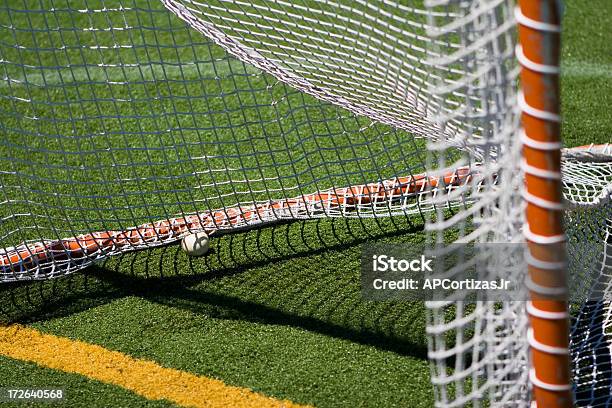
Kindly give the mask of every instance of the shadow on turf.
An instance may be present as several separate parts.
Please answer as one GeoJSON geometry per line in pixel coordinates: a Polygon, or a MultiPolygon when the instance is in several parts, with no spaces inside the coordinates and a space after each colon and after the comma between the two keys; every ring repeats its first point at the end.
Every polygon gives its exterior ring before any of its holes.
{"type": "Polygon", "coordinates": [[[50,281],[0,286],[0,311],[5,322],[30,322],[70,315],[127,296],[136,296],[162,304],[217,318],[250,320],[268,324],[287,325],[403,354],[426,358],[425,325],[423,307],[399,302],[368,302],[361,299],[359,283],[359,268],[361,245],[370,240],[381,242],[406,242],[422,238],[422,224],[414,225],[407,220],[391,220],[321,220],[289,223],[213,238],[211,252],[204,258],[189,258],[175,245],[126,254],[112,258],[83,272],[50,281]]]}

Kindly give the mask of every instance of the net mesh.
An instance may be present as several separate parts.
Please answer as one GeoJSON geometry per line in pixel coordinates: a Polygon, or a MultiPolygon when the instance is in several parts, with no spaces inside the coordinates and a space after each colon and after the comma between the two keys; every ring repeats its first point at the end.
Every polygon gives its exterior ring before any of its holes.
{"type": "MultiPolygon", "coordinates": [[[[431,242],[522,242],[523,206],[516,76],[514,1],[502,0],[458,2],[307,0],[292,1],[90,0],[78,5],[58,0],[7,2],[0,5],[0,59],[2,63],[0,166],[0,281],[45,279],[76,271],[107,255],[173,242],[191,231],[229,231],[280,220],[326,217],[421,217],[426,219],[431,242]]],[[[520,405],[529,400],[525,303],[516,301],[469,303],[450,298],[444,302],[429,302],[428,330],[433,384],[439,406],[520,405]]],[[[564,155],[564,194],[567,201],[570,264],[586,293],[610,292],[601,279],[609,275],[612,171],[609,146],[567,150],[564,155]],[[579,260],[584,252],[594,261],[588,269],[579,260]]],[[[609,301],[585,301],[575,310],[572,343],[577,401],[585,405],[610,391],[609,301]]],[[[519,280],[525,272],[518,263],[504,267],[519,280]]],[[[491,268],[512,257],[490,254],[491,268]]]]}
{"type": "MultiPolygon", "coordinates": [[[[468,146],[456,160],[445,160],[448,155],[441,154],[436,164],[441,169],[451,168],[465,162],[479,161],[484,182],[482,186],[467,186],[449,194],[441,194],[440,200],[453,200],[455,195],[471,195],[477,204],[448,217],[441,206],[428,220],[430,235],[438,245],[449,242],[472,243],[498,242],[519,243],[523,240],[521,227],[524,222],[524,207],[520,195],[522,181],[520,165],[520,141],[517,137],[520,111],[518,107],[516,82],[518,67],[514,57],[515,35],[513,2],[441,2],[433,8],[444,15],[435,20],[437,28],[433,30],[434,35],[448,44],[443,49],[457,48],[438,63],[452,73],[436,86],[438,93],[449,107],[457,101],[462,102],[446,117],[462,121],[464,130],[450,139],[435,140],[428,146],[433,152],[455,150],[457,145],[468,146]]],[[[446,299],[427,302],[428,310],[429,357],[432,363],[432,382],[439,406],[520,406],[530,401],[528,385],[528,350],[526,342],[527,319],[524,302],[514,299],[465,301],[460,291],[448,295],[446,299]]],[[[463,261],[447,270],[436,270],[437,276],[462,278],[476,257],[484,256],[484,266],[492,270],[503,268],[503,275],[515,282],[524,282],[525,268],[521,268],[521,254],[516,251],[510,253],[476,253],[459,258],[463,261]]],[[[455,252],[463,251],[462,247],[450,248],[455,252]]]]}
{"type": "MultiPolygon", "coordinates": [[[[318,100],[233,57],[209,39],[191,29],[158,2],[91,1],[78,8],[54,1],[21,5],[6,3],[1,10],[3,75],[2,112],[2,186],[0,247],[17,247],[10,267],[3,258],[2,279],[10,279],[22,270],[25,277],[42,278],[76,270],[97,257],[116,251],[67,251],[61,239],[101,231],[124,231],[140,225],[198,213],[213,214],[214,229],[227,229],[283,218],[304,218],[347,214],[342,208],[304,203],[293,212],[281,211],[228,223],[234,217],[276,200],[288,200],[337,188],[370,183],[424,173],[424,145],[400,130],[318,100]],[[18,247],[24,242],[43,246],[18,247]]],[[[361,206],[351,216],[419,213],[418,199],[403,203],[361,206]]],[[[153,239],[142,245],[156,245],[178,239],[179,234],[164,235],[152,228],[153,239]]]]}
{"type": "Polygon", "coordinates": [[[577,406],[609,406],[612,402],[612,286],[612,183],[612,161],[610,161],[611,146],[566,154],[564,185],[567,194],[578,198],[573,201],[565,217],[569,246],[570,287],[576,288],[576,299],[582,301],[572,304],[572,325],[570,335],[570,350],[572,361],[575,401],[577,406]],[[576,189],[575,185],[581,185],[585,177],[590,179],[589,187],[576,189]]]}

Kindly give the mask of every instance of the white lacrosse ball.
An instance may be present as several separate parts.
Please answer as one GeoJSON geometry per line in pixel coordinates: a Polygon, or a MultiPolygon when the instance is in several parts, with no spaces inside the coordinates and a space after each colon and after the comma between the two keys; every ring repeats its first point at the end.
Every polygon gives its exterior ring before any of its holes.
{"type": "Polygon", "coordinates": [[[207,253],[209,249],[209,239],[208,235],[204,232],[198,232],[186,236],[182,239],[181,248],[190,256],[201,256],[207,253]]]}

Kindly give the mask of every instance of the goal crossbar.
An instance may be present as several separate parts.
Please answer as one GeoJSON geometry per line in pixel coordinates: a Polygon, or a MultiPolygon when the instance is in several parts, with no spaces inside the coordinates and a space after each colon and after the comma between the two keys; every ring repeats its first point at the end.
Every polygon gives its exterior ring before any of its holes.
{"type": "MultiPolygon", "coordinates": [[[[432,211],[435,205],[450,208],[462,205],[471,205],[473,200],[463,193],[453,201],[448,200],[447,194],[471,183],[475,189],[485,181],[477,165],[460,167],[453,171],[438,175],[422,174],[391,179],[375,183],[335,188],[291,198],[264,202],[249,206],[237,206],[150,222],[123,230],[99,231],[63,239],[30,243],[0,250],[0,282],[47,279],[74,272],[108,256],[128,251],[168,244],[176,241],[188,234],[202,231],[210,235],[220,232],[248,228],[276,221],[317,218],[342,215],[347,217],[356,216],[373,208],[386,208],[392,213],[395,206],[412,214],[419,214],[425,211],[432,211]],[[442,200],[438,199],[440,189],[447,190],[442,200]]],[[[564,158],[581,163],[580,173],[569,168],[565,175],[567,187],[565,193],[567,203],[570,207],[601,206],[612,197],[612,182],[606,186],[597,186],[598,173],[589,174],[582,169],[590,163],[607,177],[612,177],[612,145],[590,145],[564,149],[564,158]]],[[[498,177],[494,174],[488,181],[495,183],[498,177]]]]}

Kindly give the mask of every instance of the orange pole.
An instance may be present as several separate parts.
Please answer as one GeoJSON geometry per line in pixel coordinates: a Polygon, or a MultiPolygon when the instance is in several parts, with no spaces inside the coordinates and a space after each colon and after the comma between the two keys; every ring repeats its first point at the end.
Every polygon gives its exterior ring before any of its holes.
{"type": "Polygon", "coordinates": [[[531,367],[530,376],[535,406],[543,408],[571,407],[573,403],[570,379],[569,356],[569,320],[567,308],[567,293],[565,236],[562,224],[562,204],[559,87],[560,13],[557,0],[519,0],[516,16],[519,29],[519,44],[517,48],[517,57],[522,66],[521,73],[522,91],[518,99],[522,110],[523,167],[525,175],[526,225],[524,229],[528,247],[528,263],[530,300],[527,305],[530,326],[528,335],[531,353],[531,367]]]}

